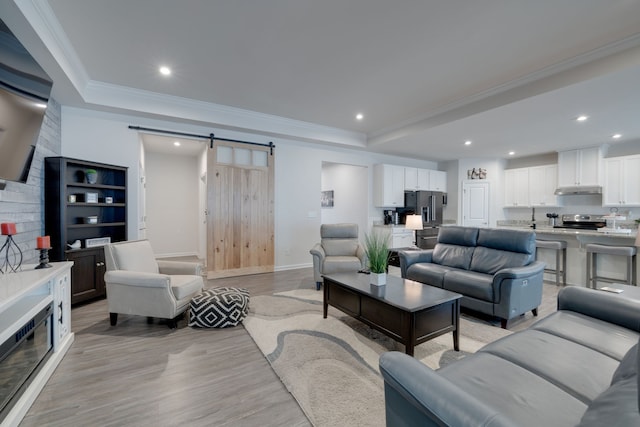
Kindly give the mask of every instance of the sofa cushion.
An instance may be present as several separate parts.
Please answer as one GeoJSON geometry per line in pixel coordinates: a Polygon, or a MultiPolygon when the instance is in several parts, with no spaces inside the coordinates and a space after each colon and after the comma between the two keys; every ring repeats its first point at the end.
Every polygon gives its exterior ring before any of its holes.
{"type": "Polygon", "coordinates": [[[328,274],[342,272],[355,272],[361,269],[362,265],[360,259],[354,256],[333,256],[330,258],[326,258],[324,261],[322,270],[324,275],[328,274]]]}
{"type": "Polygon", "coordinates": [[[428,263],[418,263],[412,265],[407,269],[406,276],[407,279],[418,281],[428,285],[443,288],[443,281],[446,273],[452,270],[452,267],[443,266],[438,264],[428,263]]]}
{"type": "Polygon", "coordinates": [[[472,227],[450,226],[445,227],[441,227],[438,234],[438,243],[449,244],[454,245],[474,247],[477,245],[478,229],[472,227]]]}
{"type": "Polygon", "coordinates": [[[622,360],[632,346],[638,342],[639,334],[626,328],[579,313],[563,310],[552,314],[532,325],[530,329],[540,330],[580,344],[593,349],[617,360],[622,360]]]}
{"type": "Polygon", "coordinates": [[[480,229],[478,233],[477,246],[481,246],[510,252],[514,252],[526,254],[531,257],[530,261],[534,260],[536,247],[535,240],[535,232],[531,231],[516,230],[496,229],[485,228],[487,229],[480,229]]]}
{"type": "Polygon", "coordinates": [[[438,243],[433,250],[432,258],[433,262],[450,267],[468,270],[470,266],[473,253],[475,248],[471,247],[462,246],[438,243]]]}
{"type": "Polygon", "coordinates": [[[614,373],[611,382],[612,385],[617,382],[631,377],[638,374],[639,355],[638,352],[638,343],[629,350],[620,363],[620,364],[614,373]]]}
{"type": "Polygon", "coordinates": [[[493,276],[475,272],[459,270],[452,270],[445,275],[443,284],[443,288],[450,291],[462,294],[465,296],[490,302],[495,302],[495,298],[492,285],[493,281],[493,276]]]}
{"type": "Polygon", "coordinates": [[[170,275],[170,284],[172,292],[177,300],[180,300],[184,298],[189,297],[203,289],[203,279],[201,276],[189,275],[170,275]]]}
{"type": "Polygon", "coordinates": [[[138,241],[129,241],[125,244],[114,244],[110,246],[117,269],[129,271],[152,273],[159,273],[159,268],[150,244],[147,240],[142,240],[138,241]]]}
{"type": "Polygon", "coordinates": [[[531,262],[529,254],[508,251],[489,248],[478,246],[473,253],[469,269],[487,274],[494,274],[500,270],[507,268],[521,267],[527,265],[531,262]]]}
{"type": "Polygon", "coordinates": [[[505,415],[508,419],[517,420],[517,427],[564,426],[573,426],[578,423],[586,410],[587,405],[543,378],[522,367],[489,353],[478,352],[438,370],[439,374],[478,399],[483,403],[505,415]]]}
{"type": "Polygon", "coordinates": [[[329,256],[355,256],[358,246],[358,241],[354,239],[322,239],[321,243],[326,255],[329,256]]]}
{"type": "Polygon", "coordinates": [[[640,426],[640,414],[638,406],[638,382],[637,375],[629,378],[619,381],[606,390],[591,403],[588,408],[577,427],[601,427],[606,426],[610,427],[617,426],[621,427],[636,426],[640,426]]]}
{"type": "Polygon", "coordinates": [[[529,329],[491,343],[479,350],[484,353],[490,353],[517,365],[543,378],[574,397],[588,404],[609,387],[612,376],[620,362],[599,352],[562,338],[541,331],[529,329]]]}

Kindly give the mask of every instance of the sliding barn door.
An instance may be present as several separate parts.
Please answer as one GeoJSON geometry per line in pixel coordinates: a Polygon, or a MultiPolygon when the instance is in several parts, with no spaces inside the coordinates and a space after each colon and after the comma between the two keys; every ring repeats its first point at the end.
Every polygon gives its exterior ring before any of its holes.
{"type": "Polygon", "coordinates": [[[213,149],[209,150],[207,172],[207,262],[208,278],[216,278],[268,272],[273,271],[274,261],[274,158],[269,147],[265,147],[216,141],[213,149]]]}

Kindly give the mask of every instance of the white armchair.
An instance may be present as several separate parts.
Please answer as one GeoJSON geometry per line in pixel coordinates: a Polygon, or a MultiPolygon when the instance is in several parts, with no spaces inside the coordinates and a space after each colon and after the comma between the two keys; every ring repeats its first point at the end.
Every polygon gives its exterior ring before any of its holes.
{"type": "Polygon", "coordinates": [[[321,236],[321,242],[315,245],[310,251],[313,258],[314,274],[314,279],[316,283],[316,287],[319,291],[322,283],[322,275],[327,274],[341,272],[356,272],[366,268],[367,260],[364,247],[360,243],[358,239],[358,224],[344,223],[342,224],[322,224],[320,232],[321,236]]]}
{"type": "Polygon", "coordinates": [[[145,240],[138,240],[109,244],[105,246],[106,268],[105,279],[111,326],[116,326],[118,313],[168,319],[170,328],[176,327],[176,318],[188,308],[192,296],[201,291],[204,286],[200,263],[156,260],[149,242],[145,240]]]}

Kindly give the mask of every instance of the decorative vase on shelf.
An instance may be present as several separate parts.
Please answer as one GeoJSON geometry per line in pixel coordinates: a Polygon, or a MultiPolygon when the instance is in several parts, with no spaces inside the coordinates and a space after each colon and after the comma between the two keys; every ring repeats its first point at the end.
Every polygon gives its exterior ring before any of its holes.
{"type": "Polygon", "coordinates": [[[97,171],[93,169],[88,169],[86,170],[85,171],[85,175],[87,183],[92,184],[96,184],[97,180],[97,171]]]}

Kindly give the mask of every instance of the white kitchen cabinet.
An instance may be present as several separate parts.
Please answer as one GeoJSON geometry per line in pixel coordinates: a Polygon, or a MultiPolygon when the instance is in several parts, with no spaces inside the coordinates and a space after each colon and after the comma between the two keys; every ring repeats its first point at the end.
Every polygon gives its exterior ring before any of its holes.
{"type": "Polygon", "coordinates": [[[505,207],[527,207],[530,205],[529,198],[529,168],[520,168],[518,169],[511,169],[505,170],[505,207]]]}
{"type": "Polygon", "coordinates": [[[603,206],[640,206],[640,175],[640,155],[609,158],[604,160],[604,165],[603,206]]]}
{"type": "Polygon", "coordinates": [[[405,168],[401,166],[382,164],[375,164],[373,171],[373,191],[374,205],[377,207],[404,207],[405,175],[405,168]]]}
{"type": "Polygon", "coordinates": [[[429,170],[409,167],[404,167],[404,189],[407,191],[424,191],[429,189],[429,170]]]}
{"type": "Polygon", "coordinates": [[[375,230],[387,234],[389,241],[389,248],[405,248],[413,246],[415,241],[414,236],[414,231],[407,229],[403,226],[398,226],[394,227],[388,226],[378,226],[374,226],[375,230]]]}
{"type": "Polygon", "coordinates": [[[447,192],[447,188],[446,183],[447,177],[446,172],[442,171],[434,170],[428,170],[428,191],[434,191],[447,192]]]}
{"type": "Polygon", "coordinates": [[[557,186],[557,179],[558,169],[557,165],[543,165],[545,166],[529,167],[529,201],[531,206],[538,207],[542,207],[546,206],[553,207],[558,206],[558,199],[555,193],[557,186]]]}
{"type": "Polygon", "coordinates": [[[602,155],[599,146],[583,149],[566,151],[558,153],[558,187],[575,186],[600,185],[602,155]]]}

